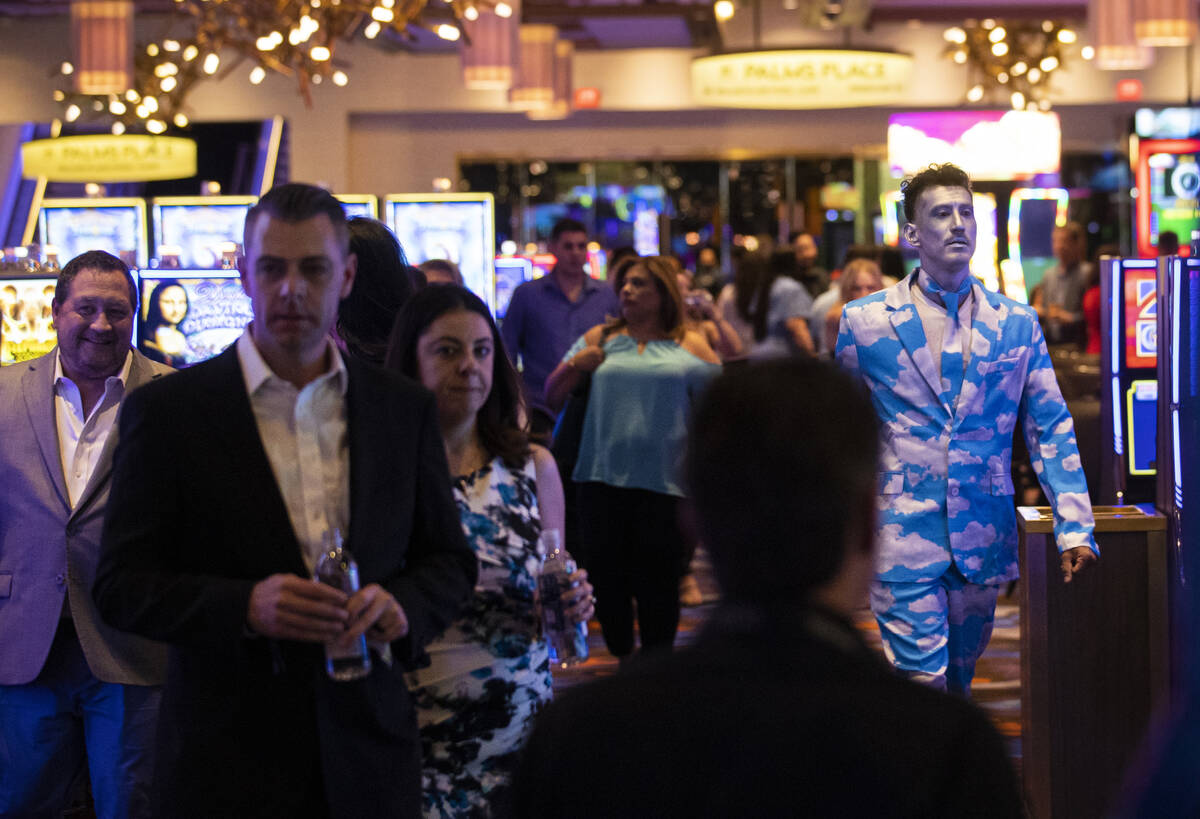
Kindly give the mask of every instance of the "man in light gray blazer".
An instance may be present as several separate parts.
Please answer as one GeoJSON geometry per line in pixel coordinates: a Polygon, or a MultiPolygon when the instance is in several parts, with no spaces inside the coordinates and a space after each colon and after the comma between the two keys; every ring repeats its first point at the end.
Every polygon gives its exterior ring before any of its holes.
{"type": "Polygon", "coordinates": [[[172,371],[131,349],[132,329],[138,302],[136,286],[127,265],[104,251],[87,251],[63,267],[52,306],[58,345],[49,354],[0,369],[0,475],[5,476],[0,498],[0,816],[59,816],[86,755],[97,813],[102,819],[147,815],[153,743],[166,656],[165,645],[111,629],[99,618],[91,595],[116,439],[116,419],[125,395],[138,386],[172,371]]]}

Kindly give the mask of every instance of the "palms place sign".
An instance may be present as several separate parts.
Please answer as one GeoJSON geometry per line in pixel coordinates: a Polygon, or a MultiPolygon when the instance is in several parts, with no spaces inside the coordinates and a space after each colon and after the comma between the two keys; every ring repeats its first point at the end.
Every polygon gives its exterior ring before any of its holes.
{"type": "Polygon", "coordinates": [[[884,51],[793,49],[722,54],[694,59],[692,63],[692,101],[699,106],[746,108],[791,109],[837,108],[895,104],[906,100],[912,76],[913,58],[909,55],[884,51]]]}

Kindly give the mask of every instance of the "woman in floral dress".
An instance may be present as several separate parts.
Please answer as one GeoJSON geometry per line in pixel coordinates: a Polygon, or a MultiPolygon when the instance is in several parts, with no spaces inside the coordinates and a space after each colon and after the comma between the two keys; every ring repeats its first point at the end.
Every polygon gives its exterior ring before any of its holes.
{"type": "MultiPolygon", "coordinates": [[[[552,695],[552,682],[546,643],[541,639],[535,593],[543,554],[538,541],[543,530],[562,529],[563,489],[551,454],[530,442],[522,425],[519,379],[502,348],[499,334],[484,302],[464,288],[444,285],[419,291],[401,312],[392,335],[385,366],[417,379],[436,394],[439,419],[463,527],[480,563],[476,591],[460,618],[428,648],[431,664],[410,674],[422,745],[424,809],[428,817],[487,817],[503,804],[516,757],[539,709],[552,695]]],[[[565,593],[570,617],[584,623],[594,613],[591,587],[583,570],[573,574],[574,588],[565,593]]]]}

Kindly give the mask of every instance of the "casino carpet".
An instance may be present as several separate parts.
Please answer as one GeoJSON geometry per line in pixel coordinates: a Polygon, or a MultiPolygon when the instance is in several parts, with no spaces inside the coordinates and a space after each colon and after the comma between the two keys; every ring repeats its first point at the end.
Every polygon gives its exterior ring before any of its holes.
{"type": "MultiPolygon", "coordinates": [[[[973,689],[973,700],[986,711],[1005,740],[1014,767],[1019,777],[1021,764],[1020,703],[1019,614],[1015,590],[1012,595],[1001,595],[997,608],[995,626],[989,646],[977,666],[973,689]]],[[[598,624],[594,621],[589,624],[589,661],[574,667],[554,672],[555,691],[560,691],[590,680],[612,675],[617,672],[617,661],[605,648],[598,624]]],[[[688,645],[720,598],[704,555],[700,552],[692,565],[704,598],[703,605],[683,609],[676,647],[688,645]]],[[[876,621],[865,606],[856,613],[855,622],[867,641],[882,653],[881,642],[876,621]]]]}

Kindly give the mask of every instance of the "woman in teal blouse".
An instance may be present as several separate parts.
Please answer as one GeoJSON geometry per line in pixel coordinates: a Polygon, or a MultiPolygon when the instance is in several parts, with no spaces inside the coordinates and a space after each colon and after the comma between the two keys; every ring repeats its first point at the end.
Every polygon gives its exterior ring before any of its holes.
{"type": "Polygon", "coordinates": [[[621,316],[584,333],[546,380],[546,394],[551,406],[559,406],[588,372],[592,380],[574,479],[578,484],[583,533],[583,554],[597,598],[597,615],[609,652],[624,660],[634,649],[634,602],[643,649],[672,646],[679,619],[678,585],[686,545],[678,527],[678,504],[684,495],[680,475],[689,409],[698,392],[719,369],[719,360],[701,333],[685,329],[684,311],[673,269],[662,257],[632,258],[615,269],[612,280],[620,298],[621,316]]]}

